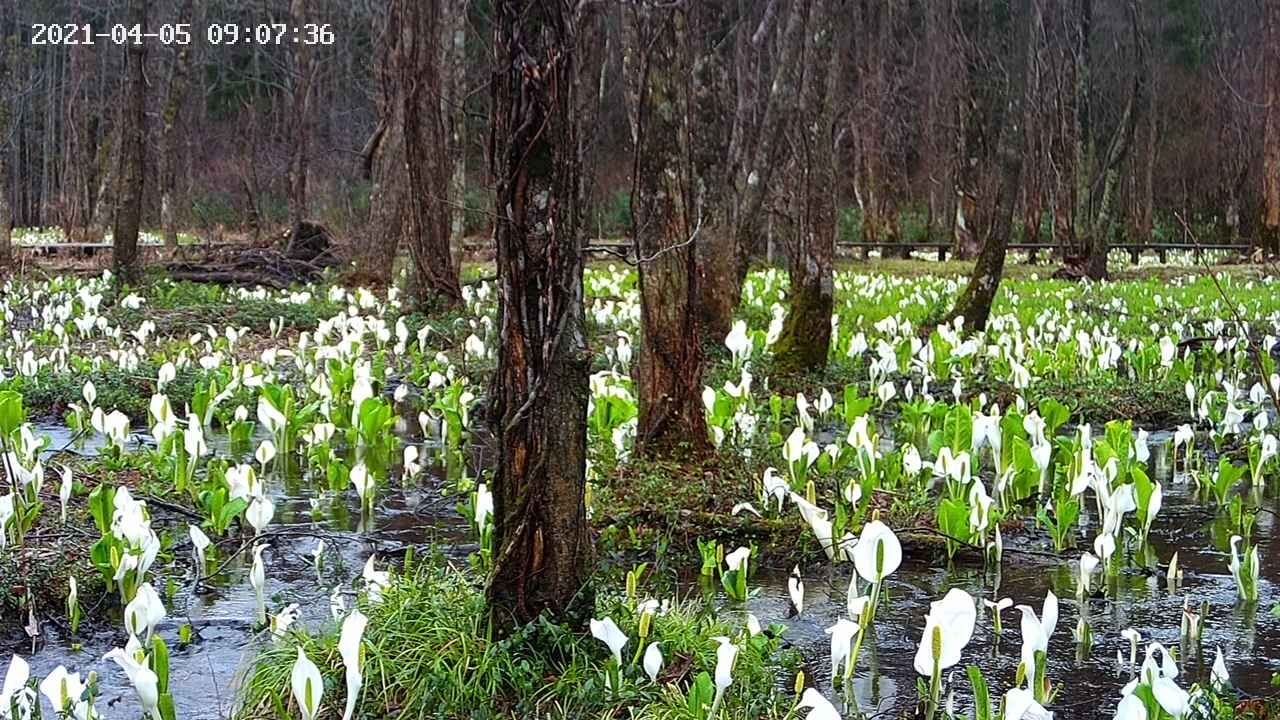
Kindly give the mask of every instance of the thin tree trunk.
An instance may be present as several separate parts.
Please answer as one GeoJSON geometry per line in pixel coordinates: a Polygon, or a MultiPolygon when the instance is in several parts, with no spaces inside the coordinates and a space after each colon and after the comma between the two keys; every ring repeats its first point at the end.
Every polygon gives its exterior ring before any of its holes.
{"type": "Polygon", "coordinates": [[[450,139],[448,155],[453,164],[450,195],[453,205],[452,219],[450,234],[455,247],[462,248],[465,231],[465,211],[467,184],[467,156],[468,144],[466,107],[465,103],[467,91],[467,55],[466,51],[468,0],[448,0],[445,25],[448,36],[449,58],[447,75],[449,88],[447,98],[448,104],[444,111],[450,119],[450,139]]]}
{"type": "Polygon", "coordinates": [[[372,183],[370,195],[370,210],[365,252],[358,254],[357,261],[375,283],[389,284],[393,281],[395,264],[405,231],[404,207],[407,178],[404,157],[404,102],[400,80],[414,71],[400,69],[406,64],[402,10],[403,3],[392,1],[378,36],[375,64],[379,93],[377,97],[378,127],[366,145],[363,160],[372,183]]]}
{"type": "MultiPolygon", "coordinates": [[[[12,264],[12,237],[13,215],[10,199],[10,175],[8,165],[8,151],[0,145],[0,268],[5,268],[12,264]]],[[[0,138],[8,134],[8,124],[5,110],[0,108],[0,138]]]]}
{"type": "Polygon", "coordinates": [[[924,4],[924,46],[926,50],[927,80],[921,126],[925,190],[928,210],[928,240],[935,242],[948,235],[947,230],[951,225],[955,192],[951,169],[953,164],[947,108],[951,106],[951,96],[957,80],[953,71],[954,60],[950,48],[952,29],[951,24],[951,7],[953,0],[937,0],[924,4]]]}
{"type": "MultiPolygon", "coordinates": [[[[142,278],[138,248],[145,178],[145,139],[146,133],[144,72],[145,56],[145,43],[130,43],[127,50],[125,103],[122,115],[121,144],[119,153],[118,194],[113,232],[113,265],[115,274],[122,283],[135,284],[142,278]]],[[[141,26],[145,31],[147,20],[147,0],[129,0],[129,24],[141,26]]]]}
{"type": "MultiPolygon", "coordinates": [[[[162,231],[166,248],[171,252],[177,248],[178,241],[174,209],[174,191],[178,149],[177,132],[178,124],[187,89],[191,47],[187,44],[177,47],[170,75],[168,93],[162,113],[162,130],[160,150],[160,211],[162,231]]],[[[185,0],[179,14],[180,18],[190,18],[194,0],[185,0]]]]}
{"type": "MultiPolygon", "coordinates": [[[[858,91],[857,111],[850,114],[856,130],[853,134],[856,159],[855,181],[862,211],[862,241],[892,246],[900,240],[896,203],[892,195],[892,166],[889,156],[889,131],[884,120],[891,115],[888,105],[894,100],[889,81],[889,73],[894,7],[894,0],[858,0],[847,12],[857,18],[855,49],[858,55],[856,75],[858,91]]],[[[910,249],[901,248],[906,255],[910,249]]]]}
{"type": "Polygon", "coordinates": [[[104,135],[94,161],[96,168],[94,176],[97,180],[96,188],[92,190],[92,204],[89,215],[90,219],[82,239],[86,241],[102,240],[108,223],[114,222],[118,198],[113,196],[113,191],[119,184],[119,174],[121,163],[121,148],[123,144],[123,129],[127,123],[122,113],[117,113],[116,121],[104,135]]]}
{"type": "Polygon", "coordinates": [[[1144,115],[1142,122],[1144,129],[1140,160],[1137,164],[1136,173],[1137,184],[1135,203],[1137,208],[1134,241],[1146,245],[1151,244],[1154,225],[1154,182],[1158,137],[1158,122],[1155,81],[1153,77],[1149,82],[1144,115]]]}
{"type": "MultiPolygon", "coordinates": [[[[11,71],[7,57],[0,56],[0,268],[6,268],[12,264],[12,242],[13,210],[10,200],[11,187],[10,183],[9,148],[7,141],[12,127],[11,92],[15,85],[11,79],[11,71]]],[[[6,40],[6,28],[0,26],[0,43],[6,40]]]]}
{"type": "MultiPolygon", "coordinates": [[[[581,226],[582,140],[577,98],[584,77],[594,77],[594,67],[580,68],[581,45],[600,33],[593,16],[574,17],[563,3],[500,0],[494,8],[494,66],[492,84],[491,160],[495,191],[500,343],[491,417],[500,454],[494,477],[494,565],[486,593],[492,625],[500,634],[546,613],[580,627],[593,611],[594,600],[584,586],[592,555],[585,508],[586,417],[590,355],[586,347],[581,226]]],[[[579,3],[580,12],[594,13],[595,3],[579,3]]]]}
{"type": "Polygon", "coordinates": [[[1016,38],[1004,115],[1005,122],[996,143],[1000,164],[1000,180],[994,218],[968,284],[943,322],[963,318],[966,331],[981,331],[985,329],[1002,276],[1012,229],[1013,216],[1022,178],[1025,147],[1025,119],[1027,74],[1031,59],[1032,27],[1038,25],[1039,8],[1026,8],[1021,2],[1011,17],[1016,38]]]}
{"type": "MultiPolygon", "coordinates": [[[[308,114],[313,76],[311,45],[300,42],[294,44],[292,88],[290,123],[290,159],[288,175],[289,191],[289,220],[291,231],[290,245],[297,240],[308,210],[307,199],[307,179],[308,171],[310,130],[308,114]]],[[[301,27],[308,22],[307,0],[290,0],[290,14],[295,27],[301,27]]]]}
{"type": "MultiPolygon", "coordinates": [[[[0,150],[0,269],[10,266],[13,260],[12,245],[13,212],[9,197],[10,190],[9,173],[6,150],[0,150]]],[[[0,127],[0,135],[4,134],[3,128],[0,127]]],[[[0,122],[1,127],[5,123],[0,122]]]]}
{"type": "Polygon", "coordinates": [[[380,95],[379,102],[380,126],[370,143],[374,185],[371,195],[370,246],[362,259],[369,274],[383,282],[391,282],[398,249],[405,246],[411,255],[408,295],[416,307],[429,310],[450,306],[461,300],[461,289],[450,245],[451,219],[455,213],[443,189],[451,179],[452,165],[447,145],[440,91],[444,84],[446,58],[441,43],[441,1],[392,0],[380,38],[379,59],[380,95]]]}
{"type": "Polygon", "coordinates": [[[1263,207],[1261,228],[1262,246],[1266,253],[1273,254],[1280,252],[1280,3],[1269,2],[1265,4],[1265,36],[1263,56],[1265,84],[1265,104],[1262,172],[1262,193],[1263,207]]]}
{"type": "Polygon", "coordinates": [[[1131,93],[1118,126],[1112,137],[1096,176],[1089,189],[1089,208],[1095,213],[1090,222],[1089,249],[1083,273],[1091,279],[1099,280],[1108,277],[1107,260],[1110,248],[1110,231],[1114,221],[1114,207],[1121,167],[1133,144],[1139,119],[1146,105],[1145,94],[1148,90],[1150,69],[1147,62],[1146,41],[1136,0],[1130,0],[1128,8],[1136,55],[1131,93]]]}
{"type": "Polygon", "coordinates": [[[845,80],[842,60],[845,54],[834,36],[850,34],[837,27],[840,4],[834,0],[817,0],[810,9],[812,28],[806,55],[806,74],[797,121],[800,151],[796,171],[800,178],[799,221],[791,257],[791,300],[788,314],[774,348],[776,367],[783,374],[824,369],[829,357],[833,303],[833,265],[836,225],[835,180],[836,146],[836,120],[839,102],[838,90],[845,80]]]}

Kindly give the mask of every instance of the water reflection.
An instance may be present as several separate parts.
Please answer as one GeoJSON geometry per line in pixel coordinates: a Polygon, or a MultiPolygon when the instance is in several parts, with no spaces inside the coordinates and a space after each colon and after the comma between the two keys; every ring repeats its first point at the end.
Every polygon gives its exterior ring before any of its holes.
{"type": "MultiPolygon", "coordinates": [[[[1232,519],[1197,500],[1195,483],[1183,473],[1172,474],[1169,432],[1150,435],[1152,472],[1165,486],[1165,501],[1140,564],[1149,569],[1124,569],[1082,603],[1075,598],[1078,549],[1055,554],[1050,545],[1006,535],[1005,563],[999,573],[963,566],[949,570],[912,557],[887,581],[873,636],[866,638],[844,709],[888,717],[909,711],[916,702],[916,676],[912,662],[929,604],[953,586],[990,600],[1007,597],[1038,610],[1050,588],[1061,598],[1058,628],[1050,641],[1048,674],[1058,693],[1052,707],[1062,717],[1109,716],[1130,673],[1126,663],[1116,663],[1117,650],[1128,659],[1129,645],[1120,633],[1128,627],[1178,650],[1184,661],[1182,685],[1207,677],[1214,648],[1223,648],[1234,683],[1248,693],[1267,694],[1271,674],[1280,669],[1280,622],[1268,612],[1277,595],[1273,581],[1280,572],[1280,556],[1273,552],[1276,500],[1263,498],[1255,527],[1262,558],[1259,608],[1237,608],[1235,587],[1227,569],[1232,519]],[[1205,608],[1199,652],[1183,645],[1181,620],[1184,604],[1205,608]],[[1175,551],[1184,576],[1178,589],[1168,588],[1163,573],[1175,551]],[[1084,642],[1074,633],[1083,617],[1088,631],[1084,642]]],[[[299,602],[302,626],[316,627],[329,623],[329,595],[334,586],[353,593],[353,582],[370,553],[388,556],[410,545],[429,543],[462,557],[471,550],[466,521],[452,511],[457,499],[447,495],[466,466],[473,477],[486,460],[478,454],[451,453],[436,441],[419,442],[425,472],[410,484],[383,484],[371,513],[361,513],[359,501],[348,487],[337,493],[297,472],[268,475],[268,493],[276,504],[276,518],[267,533],[267,595],[272,611],[299,602]],[[321,538],[328,549],[319,578],[309,558],[321,538]]],[[[235,694],[235,678],[261,641],[249,632],[255,598],[247,580],[248,554],[235,555],[240,538],[220,544],[225,570],[200,593],[180,581],[160,633],[173,649],[172,670],[179,717],[200,720],[227,716],[235,694]],[[190,623],[197,632],[191,645],[179,643],[179,626],[190,623]]],[[[803,615],[790,619],[785,570],[761,570],[751,583],[759,591],[736,614],[742,619],[749,610],[765,625],[777,621],[789,626],[785,639],[806,657],[806,677],[832,697],[827,629],[846,612],[849,565],[805,577],[808,590],[803,615]]],[[[963,713],[972,701],[963,664],[980,666],[996,699],[1014,682],[1021,641],[1016,609],[1005,610],[1003,636],[993,634],[989,611],[981,611],[973,640],[950,677],[957,711],[963,713]]],[[[134,698],[122,675],[99,660],[104,652],[125,639],[115,632],[87,639],[81,652],[74,652],[55,635],[31,661],[33,674],[43,675],[60,663],[81,671],[98,669],[104,695],[100,708],[106,718],[133,717],[134,698]]],[[[1075,540],[1078,548],[1088,548],[1096,531],[1096,516],[1087,502],[1075,540]]],[[[60,449],[72,438],[64,427],[40,427],[60,449]]],[[[211,447],[224,457],[232,453],[225,437],[211,436],[211,447]]],[[[92,454],[102,443],[91,440],[75,450],[92,454]]]]}
{"type": "MultiPolygon", "coordinates": [[[[453,512],[452,484],[462,475],[464,463],[473,477],[480,459],[447,450],[438,442],[407,438],[410,426],[400,425],[407,441],[419,445],[423,472],[409,485],[382,483],[372,512],[361,513],[359,500],[349,487],[337,493],[293,467],[283,474],[276,468],[265,474],[266,492],[277,508],[272,522],[261,538],[270,545],[264,553],[268,612],[276,612],[291,603],[299,603],[299,625],[314,628],[330,624],[329,596],[336,586],[351,602],[356,586],[353,582],[372,553],[385,560],[412,545],[431,544],[442,553],[463,557],[473,550],[466,521],[453,512]],[[327,549],[319,576],[311,557],[320,539],[327,549]]],[[[210,720],[229,717],[236,697],[236,680],[265,638],[252,633],[256,602],[247,578],[251,562],[245,536],[232,536],[219,541],[209,566],[222,571],[196,588],[180,570],[174,581],[175,594],[163,597],[170,613],[157,631],[171,649],[171,678],[179,719],[210,720]],[[180,636],[183,624],[192,627],[192,643],[183,643],[180,636]]],[[[29,660],[33,677],[42,677],[61,664],[83,675],[92,669],[98,672],[101,693],[97,706],[106,720],[137,717],[133,688],[114,664],[100,660],[105,652],[126,641],[117,611],[103,619],[101,635],[82,637],[79,651],[52,626],[45,626],[46,644],[29,660]]],[[[101,438],[81,439],[63,425],[42,425],[35,429],[52,440],[46,455],[65,451],[92,456],[106,444],[101,438]]],[[[248,462],[252,456],[252,448],[232,448],[228,436],[211,432],[207,439],[214,456],[248,462]]],[[[185,522],[164,525],[180,543],[185,542],[185,522]]],[[[135,433],[129,446],[149,444],[149,436],[135,433]]],[[[152,582],[163,594],[168,578],[156,577],[152,582]]],[[[269,436],[259,432],[252,445],[269,436]]],[[[400,477],[398,468],[392,468],[391,477],[400,477]]],[[[26,655],[30,647],[13,649],[26,655]]]]}

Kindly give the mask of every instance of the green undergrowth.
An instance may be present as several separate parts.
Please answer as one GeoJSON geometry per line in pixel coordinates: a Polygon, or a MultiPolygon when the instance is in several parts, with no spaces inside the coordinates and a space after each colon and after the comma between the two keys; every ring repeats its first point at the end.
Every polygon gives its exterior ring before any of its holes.
{"type": "Polygon", "coordinates": [[[23,627],[27,622],[32,608],[43,621],[55,623],[64,634],[77,638],[111,621],[107,609],[116,606],[114,594],[108,592],[104,579],[92,563],[89,549],[97,538],[92,532],[93,526],[85,497],[88,491],[80,482],[85,476],[78,472],[75,490],[69,502],[66,523],[62,521],[54,483],[47,483],[42,500],[43,505],[21,545],[13,543],[0,553],[0,638],[25,637],[23,627]],[[76,578],[80,605],[84,612],[79,634],[72,634],[66,624],[65,604],[71,576],[76,578]]]}
{"type": "MultiPolygon", "coordinates": [[[[1207,683],[1198,687],[1204,691],[1194,700],[1195,716],[1207,720],[1269,720],[1280,717],[1280,698],[1248,698],[1231,688],[1221,687],[1207,683]]],[[[1280,675],[1275,675],[1272,680],[1272,686],[1280,686],[1280,675]]]]}
{"type": "MultiPolygon", "coordinates": [[[[679,603],[653,620],[648,642],[658,641],[666,661],[656,683],[650,681],[634,658],[638,646],[639,618],[632,601],[600,595],[595,616],[612,618],[631,639],[623,650],[622,686],[614,691],[605,687],[609,649],[590,635],[543,619],[529,624],[505,640],[489,638],[483,595],[472,576],[434,562],[417,564],[396,577],[377,605],[361,604],[369,620],[363,643],[365,682],[355,716],[362,718],[692,718],[686,695],[701,674],[715,675],[717,636],[729,636],[741,647],[720,718],[783,718],[795,700],[776,689],[790,683],[800,658],[793,651],[782,651],[771,631],[749,638],[742,623],[727,624],[698,603],[679,603]]],[[[241,719],[298,717],[289,679],[299,644],[325,677],[320,719],[340,718],[347,697],[336,627],[313,635],[294,633],[259,654],[248,672],[243,702],[236,716],[241,719]]]]}
{"type": "MultiPolygon", "coordinates": [[[[1187,402],[1183,386],[1172,379],[1138,381],[1112,375],[1097,374],[1061,380],[1047,379],[1032,384],[1026,396],[1028,403],[1035,403],[1044,398],[1054,398],[1072,410],[1072,420],[1082,423],[1102,424],[1111,419],[1124,418],[1132,420],[1135,426],[1151,429],[1169,429],[1186,420],[1187,402]]],[[[1009,396],[1001,405],[1007,407],[1012,400],[1013,389],[1006,384],[993,381],[988,385],[996,397],[1009,396]]]]}
{"type": "Polygon", "coordinates": [[[113,320],[130,328],[147,319],[154,321],[160,334],[182,335],[203,332],[210,326],[219,329],[228,326],[266,332],[274,322],[286,329],[313,329],[321,319],[337,314],[345,306],[328,300],[326,284],[302,289],[308,294],[306,302],[284,302],[272,296],[256,297],[256,293],[240,294],[233,289],[218,285],[187,282],[174,282],[161,279],[138,291],[148,302],[135,310],[117,308],[113,320]]]}
{"type": "MultiPolygon", "coordinates": [[[[630,458],[606,471],[595,486],[592,501],[592,521],[599,532],[599,544],[604,550],[659,563],[669,558],[674,566],[685,567],[699,556],[698,542],[716,541],[730,549],[743,545],[754,546],[753,556],[766,566],[789,567],[796,562],[822,562],[826,554],[798,514],[757,516],[744,509],[734,514],[734,507],[747,500],[758,510],[765,511],[760,485],[766,464],[757,458],[770,458],[763,443],[744,456],[739,450],[714,452],[702,459],[679,453],[668,459],[630,458]]],[[[937,502],[923,487],[910,486],[891,492],[876,490],[871,506],[894,528],[930,527],[937,502]]],[[[815,477],[817,492],[832,494],[846,477],[815,477]]]]}
{"type": "MultiPolygon", "coordinates": [[[[121,411],[137,424],[147,421],[148,402],[156,389],[159,366],[145,361],[129,371],[104,363],[99,369],[73,373],[49,375],[38,379],[19,375],[4,383],[5,388],[15,390],[21,394],[32,417],[61,420],[72,402],[84,406],[83,393],[84,384],[91,380],[97,392],[95,406],[121,411]]],[[[197,382],[202,376],[197,369],[183,368],[165,387],[165,392],[174,408],[184,408],[189,404],[197,382]]]]}

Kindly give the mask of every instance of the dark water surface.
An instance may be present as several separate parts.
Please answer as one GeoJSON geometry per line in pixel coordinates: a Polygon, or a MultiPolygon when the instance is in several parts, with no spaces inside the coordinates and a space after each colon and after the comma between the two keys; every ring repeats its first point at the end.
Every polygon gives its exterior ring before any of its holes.
{"type": "MultiPolygon", "coordinates": [[[[1152,531],[1151,544],[1162,566],[1176,550],[1185,575],[1180,590],[1170,593],[1163,574],[1127,570],[1111,581],[1107,591],[1081,605],[1075,598],[1077,558],[1096,533],[1089,507],[1075,548],[1055,557],[1052,546],[1019,537],[1008,538],[1000,574],[969,566],[949,569],[908,560],[886,583],[887,595],[877,615],[874,637],[865,641],[852,690],[859,709],[871,715],[893,717],[908,713],[918,698],[913,660],[929,603],[956,586],[984,599],[1008,597],[1039,610],[1049,588],[1060,597],[1059,622],[1050,643],[1049,675],[1058,692],[1051,708],[1062,718],[1111,717],[1130,670],[1116,663],[1117,649],[1128,659],[1129,644],[1119,633],[1130,626],[1149,639],[1179,648],[1182,687],[1206,676],[1217,646],[1224,651],[1233,682],[1249,694],[1269,694],[1271,674],[1280,670],[1280,622],[1268,612],[1277,599],[1280,559],[1274,551],[1276,500],[1264,499],[1256,530],[1261,556],[1261,598],[1255,610],[1240,609],[1228,569],[1230,533],[1182,478],[1169,479],[1167,461],[1158,445],[1165,435],[1152,436],[1154,465],[1165,486],[1165,502],[1152,531]],[[1180,647],[1183,596],[1195,607],[1208,601],[1200,657],[1180,647]],[[1094,645],[1084,653],[1071,637],[1081,614],[1088,613],[1094,645]]],[[[270,477],[268,484],[277,511],[265,539],[269,613],[298,602],[302,626],[320,628],[331,622],[328,599],[335,585],[342,588],[350,605],[365,558],[377,553],[380,569],[407,546],[433,543],[460,557],[473,550],[466,522],[453,511],[455,499],[444,496],[446,470],[439,445],[428,443],[423,452],[424,473],[411,488],[382,485],[371,518],[361,519],[354,492],[325,493],[313,512],[311,484],[299,478],[270,477]],[[326,542],[326,560],[320,578],[309,560],[319,538],[326,542]]],[[[235,705],[237,680],[258,647],[271,640],[251,631],[256,602],[248,580],[249,554],[232,555],[243,539],[224,543],[219,559],[229,564],[205,592],[193,593],[191,583],[180,583],[159,632],[171,648],[171,682],[180,720],[227,718],[235,705]],[[179,626],[192,624],[198,636],[187,647],[179,643],[179,626]]],[[[789,626],[785,638],[805,656],[807,678],[831,697],[829,637],[823,632],[845,613],[850,564],[814,569],[806,575],[805,609],[799,617],[791,617],[786,572],[762,570],[751,582],[758,590],[743,608],[725,602],[725,613],[752,612],[765,624],[776,621],[789,626]]],[[[101,655],[126,639],[117,618],[110,618],[110,629],[86,640],[77,652],[49,626],[47,642],[30,660],[33,677],[41,677],[60,664],[75,672],[98,671],[101,694],[97,707],[106,719],[137,718],[139,708],[123,673],[101,655]]],[[[952,678],[957,710],[969,707],[971,692],[962,667],[973,662],[981,667],[996,701],[1014,680],[1020,650],[1019,613],[1012,607],[1003,613],[1003,636],[994,636],[989,613],[980,612],[977,630],[952,678]]],[[[41,427],[59,448],[69,436],[64,428],[41,427]]],[[[211,441],[218,455],[228,455],[224,438],[211,441]]]]}

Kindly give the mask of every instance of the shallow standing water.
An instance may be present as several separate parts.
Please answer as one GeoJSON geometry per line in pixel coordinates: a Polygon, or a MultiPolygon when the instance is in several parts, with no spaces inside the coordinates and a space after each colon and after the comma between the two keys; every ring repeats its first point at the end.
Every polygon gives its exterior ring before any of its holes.
{"type": "MultiPolygon", "coordinates": [[[[406,547],[430,545],[438,552],[462,557],[475,550],[466,521],[453,511],[454,499],[445,496],[441,487],[445,471],[442,447],[422,441],[424,471],[410,487],[382,484],[371,515],[361,519],[358,499],[350,488],[340,493],[324,492],[317,507],[313,509],[314,488],[295,475],[282,479],[277,472],[266,475],[267,493],[275,504],[275,514],[262,539],[271,546],[265,553],[267,613],[276,613],[291,603],[299,604],[299,625],[315,629],[331,623],[330,594],[339,586],[349,607],[354,599],[361,570],[368,556],[377,554],[379,570],[402,555],[406,547]],[[310,559],[318,541],[323,539],[326,549],[319,576],[310,559]]],[[[225,562],[224,571],[197,592],[189,578],[179,578],[173,597],[166,596],[164,577],[151,578],[164,600],[169,614],[156,630],[170,648],[172,692],[179,720],[212,720],[230,717],[235,706],[239,677],[261,644],[271,642],[267,632],[254,633],[255,596],[248,580],[251,538],[232,535],[219,544],[218,566],[225,562]],[[193,627],[193,641],[187,646],[180,643],[180,627],[186,623],[193,627]]],[[[60,664],[84,678],[89,671],[96,671],[100,682],[97,708],[106,720],[137,718],[140,714],[134,693],[122,670],[101,656],[127,640],[118,608],[110,615],[89,618],[86,607],[78,651],[51,624],[44,624],[45,645],[32,655],[30,646],[12,648],[30,662],[32,678],[41,678],[60,664]],[[92,636],[85,630],[101,618],[104,629],[92,636]]],[[[41,426],[36,431],[51,438],[53,450],[67,446],[72,436],[64,426],[41,426]]],[[[210,450],[219,457],[232,456],[225,436],[210,436],[210,450]]],[[[174,525],[178,553],[189,551],[184,521],[174,525]]],[[[74,446],[77,453],[94,453],[102,447],[101,439],[74,446]]]]}
{"type": "MultiPolygon", "coordinates": [[[[1050,707],[1061,718],[1111,718],[1120,699],[1120,690],[1132,677],[1128,664],[1130,643],[1119,634],[1127,628],[1137,629],[1143,637],[1137,652],[1141,664],[1146,643],[1154,640],[1177,650],[1181,671],[1177,682],[1186,690],[1194,681],[1207,679],[1216,648],[1222,648],[1233,685],[1252,696],[1275,695],[1269,680],[1280,668],[1280,621],[1269,610],[1280,597],[1274,578],[1280,577],[1280,559],[1273,550],[1279,506],[1274,498],[1265,499],[1257,518],[1255,537],[1260,550],[1259,602],[1253,608],[1238,607],[1236,586],[1228,570],[1230,530],[1215,520],[1214,508],[1199,503],[1194,496],[1194,481],[1180,476],[1170,480],[1167,460],[1154,444],[1164,439],[1153,435],[1153,466],[1165,489],[1164,504],[1149,535],[1162,569],[1154,574],[1129,568],[1107,582],[1095,571],[1092,596],[1082,604],[1075,598],[1079,557],[1096,535],[1096,517],[1083,516],[1075,547],[1057,555],[1052,544],[1007,538],[1000,574],[969,566],[930,566],[905,557],[903,566],[885,582],[888,598],[877,613],[875,637],[865,639],[848,709],[856,707],[866,714],[895,717],[909,713],[918,700],[913,662],[930,603],[955,586],[980,599],[1012,598],[1015,605],[1002,613],[1002,635],[995,635],[990,613],[981,607],[973,639],[948,677],[960,714],[972,705],[972,691],[964,667],[978,664],[990,687],[993,706],[1015,680],[1021,644],[1019,605],[1029,605],[1039,617],[1047,590],[1059,597],[1059,620],[1048,651],[1048,675],[1058,693],[1050,707]],[[1185,596],[1197,612],[1202,601],[1208,602],[1198,656],[1182,646],[1181,626],[1185,596]],[[1184,579],[1175,593],[1168,590],[1163,569],[1177,550],[1184,579]],[[1085,651],[1072,639],[1080,614],[1085,613],[1092,631],[1092,646],[1085,651]]],[[[752,583],[761,589],[745,606],[765,625],[776,620],[789,626],[785,638],[806,657],[806,677],[833,699],[828,628],[846,614],[846,597],[852,569],[847,563],[828,573],[806,574],[804,611],[792,618],[786,572],[763,572],[752,583]]]]}
{"type": "MultiPolygon", "coordinates": [[[[935,567],[911,558],[886,582],[886,598],[877,616],[875,636],[865,640],[852,690],[858,709],[869,715],[895,717],[909,712],[917,699],[913,660],[929,603],[956,586],[984,599],[1008,597],[1039,612],[1046,590],[1053,589],[1061,603],[1057,629],[1050,642],[1048,675],[1059,692],[1051,708],[1064,718],[1111,717],[1128,674],[1129,645],[1119,632],[1133,626],[1148,640],[1179,648],[1182,687],[1206,676],[1216,647],[1222,647],[1234,683],[1249,694],[1268,694],[1271,674],[1280,670],[1280,622],[1268,612],[1278,593],[1271,580],[1280,575],[1280,559],[1271,551],[1277,526],[1272,512],[1260,511],[1256,525],[1262,565],[1261,600],[1251,612],[1236,606],[1236,589],[1227,569],[1229,532],[1215,521],[1213,509],[1197,503],[1187,482],[1169,478],[1167,464],[1155,445],[1153,462],[1165,487],[1165,503],[1152,531],[1151,543],[1163,565],[1177,549],[1185,578],[1176,594],[1166,590],[1163,573],[1123,572],[1082,606],[1075,598],[1077,558],[1093,539],[1094,527],[1087,521],[1075,538],[1078,547],[1055,557],[1052,546],[1010,537],[999,576],[971,566],[935,567]],[[1184,594],[1196,605],[1208,601],[1200,657],[1182,650],[1180,628],[1184,594]],[[1071,637],[1081,612],[1087,612],[1093,635],[1092,649],[1082,653],[1071,637]],[[1117,649],[1125,656],[1125,666],[1116,663],[1117,649]]],[[[380,566],[409,546],[431,543],[447,554],[463,556],[472,551],[466,522],[452,511],[454,500],[443,495],[441,456],[439,445],[424,448],[425,472],[412,487],[383,486],[371,517],[362,520],[353,492],[324,493],[314,509],[310,483],[271,474],[267,484],[277,512],[264,537],[271,547],[265,554],[269,613],[298,602],[302,626],[317,628],[331,623],[328,598],[336,585],[351,601],[361,568],[369,554],[378,554],[380,566]],[[319,577],[309,559],[318,540],[324,538],[327,557],[319,577]]],[[[237,680],[258,647],[272,640],[251,631],[256,605],[247,577],[248,551],[233,555],[245,538],[224,541],[219,560],[227,562],[226,571],[200,593],[188,582],[178,582],[175,596],[165,598],[170,614],[157,630],[171,648],[171,680],[179,719],[204,720],[229,717],[235,705],[237,680]],[[197,632],[192,644],[181,645],[178,628],[189,623],[197,632]]],[[[828,637],[823,631],[844,615],[850,565],[807,573],[804,612],[791,618],[786,572],[762,570],[751,581],[758,591],[744,606],[766,624],[776,621],[787,625],[786,641],[805,655],[808,681],[832,697],[828,637]]],[[[100,657],[125,639],[117,611],[100,634],[85,639],[77,652],[48,625],[44,648],[29,658],[35,678],[62,664],[72,671],[99,672],[99,709],[107,719],[138,717],[136,699],[122,672],[100,657]]],[[[989,614],[980,614],[974,637],[950,678],[959,711],[969,707],[971,692],[963,667],[971,663],[981,666],[995,701],[1013,683],[1020,648],[1019,613],[1013,607],[1003,613],[1003,636],[994,635],[989,614]]],[[[57,449],[69,438],[65,428],[43,427],[57,449]]],[[[220,456],[229,454],[223,437],[210,443],[220,456]]],[[[1266,499],[1263,508],[1280,511],[1275,499],[1266,499]]],[[[727,613],[744,611],[720,598],[727,613]]],[[[94,443],[78,450],[93,453],[94,443]]]]}

